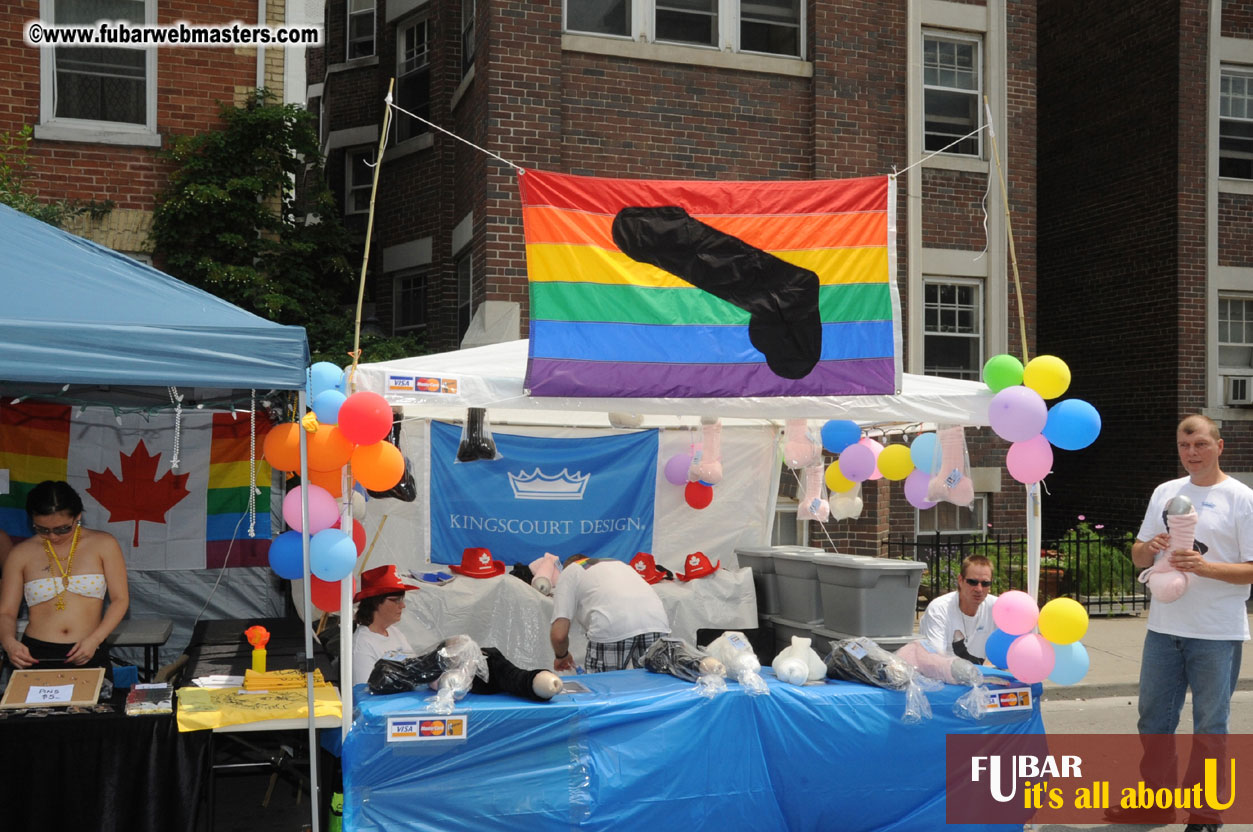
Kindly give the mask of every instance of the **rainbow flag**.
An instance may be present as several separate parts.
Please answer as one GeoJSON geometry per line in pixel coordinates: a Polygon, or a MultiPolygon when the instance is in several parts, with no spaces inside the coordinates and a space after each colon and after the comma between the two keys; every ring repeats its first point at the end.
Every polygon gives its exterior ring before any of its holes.
{"type": "Polygon", "coordinates": [[[229,566],[269,566],[268,551],[271,535],[270,502],[271,467],[261,456],[261,446],[270,427],[269,419],[258,412],[255,448],[250,441],[251,428],[248,416],[219,413],[212,417],[208,486],[206,500],[206,566],[217,569],[229,560],[229,566]],[[248,498],[250,486],[255,483],[260,488],[255,500],[254,538],[247,535],[250,523],[248,498]],[[256,461],[250,470],[250,458],[256,461]],[[250,471],[256,472],[250,480],[250,471]]]}
{"type": "Polygon", "coordinates": [[[16,541],[30,536],[31,532],[25,508],[27,494],[36,485],[45,480],[67,480],[67,460],[70,442],[70,406],[23,401],[15,405],[6,404],[0,407],[0,470],[8,470],[9,492],[0,495],[0,527],[16,541]]]}
{"type": "Polygon", "coordinates": [[[848,180],[751,182],[616,180],[529,171],[519,174],[530,290],[530,336],[526,388],[535,396],[632,397],[792,396],[893,394],[899,387],[901,369],[898,299],[894,281],[895,184],[888,176],[848,180]]]}

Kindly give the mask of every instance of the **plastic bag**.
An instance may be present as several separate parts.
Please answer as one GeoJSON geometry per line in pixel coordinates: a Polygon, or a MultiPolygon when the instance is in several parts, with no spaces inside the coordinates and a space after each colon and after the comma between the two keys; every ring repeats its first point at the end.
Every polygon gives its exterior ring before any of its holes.
{"type": "Polygon", "coordinates": [[[979,721],[985,714],[988,690],[981,668],[966,659],[954,655],[937,653],[928,649],[923,641],[915,641],[904,644],[895,654],[907,662],[925,677],[950,684],[971,686],[971,690],[962,695],[954,704],[953,713],[960,717],[979,721]]]}
{"type": "Polygon", "coordinates": [[[824,478],[824,469],[820,463],[808,466],[804,469],[801,477],[804,490],[797,509],[798,518],[825,522],[830,518],[831,509],[827,496],[824,478]]]}
{"type": "Polygon", "coordinates": [[[725,689],[726,668],[721,661],[682,640],[663,637],[654,642],[643,655],[643,665],[649,671],[668,674],[683,680],[696,683],[696,693],[710,699],[725,689]]]}
{"type": "Polygon", "coordinates": [[[813,464],[822,464],[822,448],[819,440],[813,432],[809,430],[807,421],[803,419],[786,419],[785,424],[785,442],[783,458],[786,466],[794,470],[801,469],[813,464]]]}
{"type": "Polygon", "coordinates": [[[386,695],[416,690],[439,678],[443,671],[435,651],[420,656],[401,660],[378,659],[367,681],[369,691],[373,694],[386,695]]]}
{"type": "Polygon", "coordinates": [[[974,499],[973,483],[970,477],[970,466],[963,426],[951,426],[938,429],[936,433],[936,445],[931,469],[937,472],[928,483],[927,500],[933,502],[942,501],[965,507],[971,506],[974,499]]]}
{"type": "Polygon", "coordinates": [[[1170,540],[1162,557],[1138,576],[1139,582],[1147,584],[1154,600],[1164,603],[1174,602],[1188,590],[1191,576],[1176,569],[1168,559],[1172,552],[1192,550],[1195,544],[1195,532],[1198,516],[1189,499],[1181,495],[1171,500],[1163,514],[1170,540]]]}
{"type": "Polygon", "coordinates": [[[770,693],[768,686],[760,675],[761,666],[746,636],[740,631],[727,631],[712,642],[706,649],[709,654],[720,661],[726,667],[728,675],[739,683],[749,695],[755,696],[770,693]]]}
{"type": "Polygon", "coordinates": [[[427,709],[437,713],[446,714],[451,713],[457,700],[462,699],[470,689],[476,676],[486,681],[488,677],[488,666],[486,658],[475,641],[466,635],[457,635],[447,639],[435,654],[443,671],[437,681],[438,689],[436,695],[427,705],[427,709]]]}
{"type": "Polygon", "coordinates": [[[940,683],[921,675],[905,660],[889,652],[868,638],[858,637],[832,642],[832,651],[825,660],[828,678],[865,683],[893,690],[903,690],[906,694],[906,705],[902,720],[905,724],[913,724],[932,717],[932,711],[924,691],[939,689],[940,683]]]}
{"type": "Polygon", "coordinates": [[[703,482],[710,485],[715,485],[721,482],[723,474],[721,451],[721,422],[715,419],[712,423],[702,423],[702,442],[699,450],[694,453],[689,471],[689,480],[703,482]]]}
{"type": "Polygon", "coordinates": [[[501,457],[491,436],[490,427],[486,422],[486,408],[469,408],[463,427],[462,435],[458,448],[456,462],[468,462],[476,460],[493,460],[501,457]]]}

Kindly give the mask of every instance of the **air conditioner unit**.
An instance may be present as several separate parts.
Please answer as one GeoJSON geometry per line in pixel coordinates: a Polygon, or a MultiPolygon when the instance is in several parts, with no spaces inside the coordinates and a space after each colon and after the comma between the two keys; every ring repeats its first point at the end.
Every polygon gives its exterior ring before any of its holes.
{"type": "Polygon", "coordinates": [[[1224,399],[1226,405],[1248,405],[1253,404],[1253,376],[1247,375],[1224,375],[1224,399]]]}

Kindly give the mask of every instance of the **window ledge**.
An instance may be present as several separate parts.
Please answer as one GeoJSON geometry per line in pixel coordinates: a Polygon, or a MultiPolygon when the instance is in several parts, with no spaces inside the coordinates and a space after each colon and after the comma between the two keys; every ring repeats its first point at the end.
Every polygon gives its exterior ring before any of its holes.
{"type": "Polygon", "coordinates": [[[389,146],[384,155],[384,162],[392,161],[433,147],[433,133],[427,132],[406,141],[389,146]]]}
{"type": "Polygon", "coordinates": [[[357,69],[377,66],[379,62],[378,54],[367,57],[359,58],[340,63],[331,64],[325,69],[328,75],[357,69]]]}
{"type": "Polygon", "coordinates": [[[922,167],[966,172],[987,173],[989,169],[987,160],[971,157],[940,153],[922,162],[922,167]]]}
{"type": "Polygon", "coordinates": [[[813,63],[801,59],[756,54],[724,52],[709,47],[691,46],[667,43],[643,43],[628,39],[566,33],[562,35],[562,47],[564,51],[581,52],[616,57],[792,76],[809,78],[813,76],[813,63]]]}
{"type": "Polygon", "coordinates": [[[72,126],[64,124],[46,123],[34,126],[33,137],[39,140],[76,142],[98,144],[161,148],[163,140],[161,134],[142,131],[134,131],[122,129],[111,129],[107,127],[72,126]]]}
{"type": "Polygon", "coordinates": [[[1249,180],[1228,178],[1219,178],[1217,189],[1220,193],[1231,193],[1249,195],[1253,195],[1253,180],[1249,180]]]}
{"type": "Polygon", "coordinates": [[[450,110],[455,110],[458,104],[468,90],[476,75],[476,65],[472,64],[469,70],[462,79],[457,88],[452,95],[451,99],[450,110]]]}

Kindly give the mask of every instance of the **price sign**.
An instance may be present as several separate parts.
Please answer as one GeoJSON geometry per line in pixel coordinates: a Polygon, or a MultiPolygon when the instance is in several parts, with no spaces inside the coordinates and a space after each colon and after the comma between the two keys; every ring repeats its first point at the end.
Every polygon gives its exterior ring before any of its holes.
{"type": "Polygon", "coordinates": [[[73,685],[51,686],[45,686],[35,685],[28,690],[25,702],[32,705],[65,703],[71,701],[74,688],[73,685]]]}

